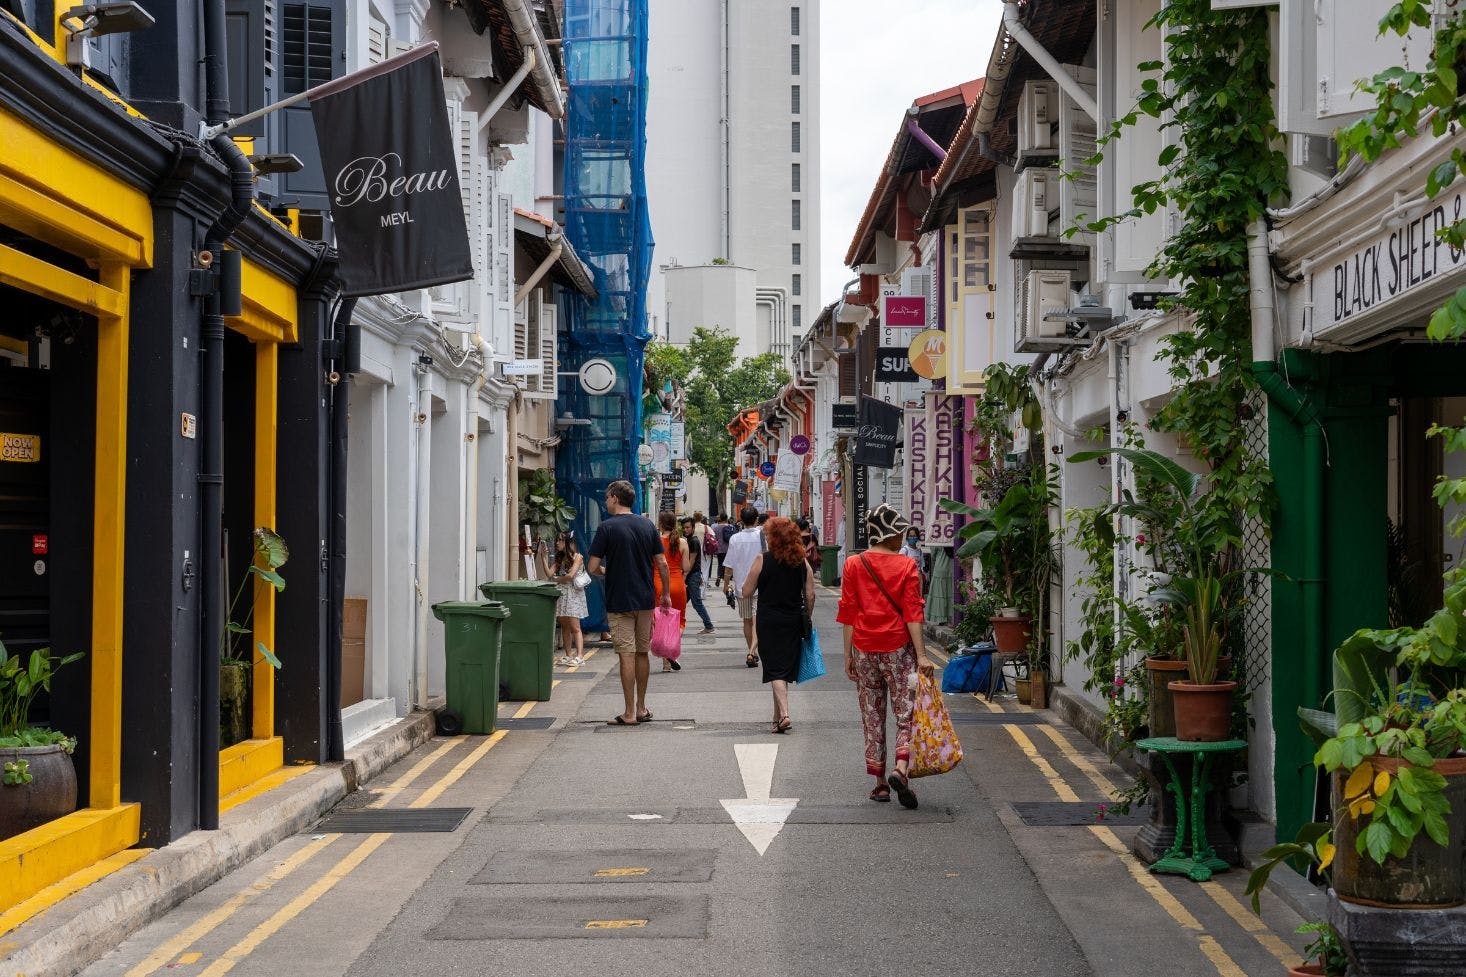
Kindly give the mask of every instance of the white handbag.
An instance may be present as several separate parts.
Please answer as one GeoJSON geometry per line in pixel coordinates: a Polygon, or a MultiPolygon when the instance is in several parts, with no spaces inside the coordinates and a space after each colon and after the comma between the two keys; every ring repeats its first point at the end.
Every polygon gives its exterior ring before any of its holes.
{"type": "Polygon", "coordinates": [[[582,569],[574,577],[572,581],[574,587],[579,590],[584,590],[590,587],[592,582],[592,577],[586,570],[582,569]]]}

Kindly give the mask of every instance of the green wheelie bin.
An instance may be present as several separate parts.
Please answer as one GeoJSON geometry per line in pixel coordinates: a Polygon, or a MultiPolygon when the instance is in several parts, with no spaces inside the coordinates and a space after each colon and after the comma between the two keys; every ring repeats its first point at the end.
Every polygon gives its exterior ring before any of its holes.
{"type": "Polygon", "coordinates": [[[821,545],[818,549],[821,555],[820,577],[821,585],[829,587],[835,585],[839,579],[841,567],[837,564],[840,546],[821,545]]]}
{"type": "Polygon", "coordinates": [[[446,664],[446,706],[461,717],[464,733],[485,734],[494,731],[499,695],[499,668],[502,632],[505,621],[510,617],[510,611],[496,602],[485,603],[449,601],[432,605],[433,614],[444,624],[446,664]]]}
{"type": "Polygon", "coordinates": [[[545,581],[514,580],[484,583],[479,588],[485,597],[503,604],[511,615],[504,629],[500,669],[507,699],[519,701],[547,701],[551,696],[555,635],[555,607],[560,595],[559,586],[545,581]]]}

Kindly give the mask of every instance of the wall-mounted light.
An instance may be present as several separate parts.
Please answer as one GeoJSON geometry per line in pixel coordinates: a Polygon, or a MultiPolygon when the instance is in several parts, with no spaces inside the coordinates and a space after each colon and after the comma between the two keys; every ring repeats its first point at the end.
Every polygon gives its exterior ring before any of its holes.
{"type": "Polygon", "coordinates": [[[304,167],[302,160],[294,154],[288,153],[266,154],[250,156],[249,160],[258,176],[279,173],[292,173],[301,171],[304,167]]]}
{"type": "Polygon", "coordinates": [[[67,48],[67,64],[76,67],[91,67],[88,39],[110,34],[129,33],[147,29],[155,24],[155,19],[137,3],[130,0],[119,2],[92,4],[70,8],[60,18],[61,25],[68,31],[67,48]]]}

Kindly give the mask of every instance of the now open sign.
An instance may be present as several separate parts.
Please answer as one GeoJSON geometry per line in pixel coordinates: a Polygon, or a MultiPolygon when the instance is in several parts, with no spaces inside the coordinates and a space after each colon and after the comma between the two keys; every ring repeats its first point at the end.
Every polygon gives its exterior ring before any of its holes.
{"type": "Polygon", "coordinates": [[[39,435],[31,434],[0,433],[0,462],[27,463],[39,463],[41,459],[41,439],[39,435]]]}

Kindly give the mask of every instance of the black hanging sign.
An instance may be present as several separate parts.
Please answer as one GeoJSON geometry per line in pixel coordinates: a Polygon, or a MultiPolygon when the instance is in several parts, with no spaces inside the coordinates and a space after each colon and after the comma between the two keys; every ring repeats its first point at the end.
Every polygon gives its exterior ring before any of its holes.
{"type": "Polygon", "coordinates": [[[859,423],[852,460],[853,464],[888,469],[895,467],[896,448],[903,417],[902,409],[873,398],[862,396],[859,408],[859,423]]]}
{"type": "Polygon", "coordinates": [[[831,406],[832,414],[832,427],[837,430],[851,430],[857,428],[859,421],[858,406],[854,404],[836,403],[831,406]]]}
{"type": "Polygon", "coordinates": [[[862,465],[853,465],[851,483],[852,489],[851,509],[853,513],[855,534],[854,551],[861,552],[868,548],[869,540],[869,530],[865,520],[869,505],[869,481],[867,468],[862,465]]]}
{"type": "Polygon", "coordinates": [[[466,280],[474,277],[453,136],[447,115],[441,64],[436,43],[429,43],[368,69],[316,87],[309,95],[340,251],[339,274],[347,296],[385,294],[466,280]]]}
{"type": "Polygon", "coordinates": [[[910,364],[908,347],[878,347],[874,376],[876,382],[890,383],[905,382],[917,382],[920,378],[910,364]]]}

